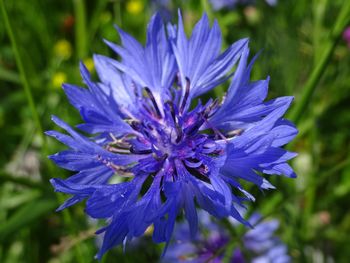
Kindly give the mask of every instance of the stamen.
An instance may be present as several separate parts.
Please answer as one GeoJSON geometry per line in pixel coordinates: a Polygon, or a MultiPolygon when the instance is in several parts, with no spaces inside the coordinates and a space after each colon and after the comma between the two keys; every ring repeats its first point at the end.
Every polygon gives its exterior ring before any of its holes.
{"type": "Polygon", "coordinates": [[[183,113],[184,108],[185,109],[189,95],[190,89],[190,81],[188,77],[186,77],[186,88],[184,97],[182,103],[180,107],[180,113],[183,113]]]}
{"type": "Polygon", "coordinates": [[[237,129],[235,130],[230,131],[227,133],[227,137],[230,138],[241,135],[242,134],[244,130],[242,129],[237,129]]]}
{"type": "Polygon", "coordinates": [[[130,145],[128,141],[124,141],[123,139],[126,139],[127,135],[125,135],[119,139],[118,139],[111,133],[109,133],[109,134],[112,139],[112,143],[111,141],[108,145],[108,147],[115,147],[123,149],[129,149],[130,145]]]}
{"type": "Polygon", "coordinates": [[[156,155],[158,154],[153,153],[152,156],[153,158],[160,162],[162,162],[166,160],[166,159],[170,156],[166,153],[160,156],[156,155]]]}
{"type": "Polygon", "coordinates": [[[126,169],[111,162],[107,162],[109,163],[106,163],[106,166],[112,169],[116,172],[118,173],[118,175],[125,177],[131,177],[135,175],[126,169]]]}
{"type": "Polygon", "coordinates": [[[111,142],[114,143],[118,142],[118,139],[112,134],[114,133],[109,133],[109,134],[113,141],[111,142]]]}
{"type": "Polygon", "coordinates": [[[131,128],[138,132],[142,131],[141,130],[141,123],[137,121],[132,121],[130,124],[131,128]]]}
{"type": "Polygon", "coordinates": [[[198,130],[202,125],[204,121],[204,118],[200,118],[201,114],[196,114],[199,115],[199,119],[195,121],[197,122],[188,128],[190,129],[186,128],[186,134],[188,135],[192,135],[193,133],[198,131],[198,130]]]}
{"type": "Polygon", "coordinates": [[[147,93],[147,94],[151,100],[155,110],[156,110],[157,117],[161,118],[161,113],[158,106],[154,96],[153,95],[153,94],[149,88],[147,87],[144,88],[147,93]]]}
{"type": "Polygon", "coordinates": [[[179,124],[178,119],[175,113],[174,105],[172,101],[167,101],[166,103],[169,107],[171,115],[175,124],[176,132],[177,134],[176,143],[179,143],[181,140],[183,136],[183,132],[179,124]]]}
{"type": "Polygon", "coordinates": [[[208,177],[205,172],[205,167],[203,165],[198,168],[193,168],[186,166],[185,167],[189,173],[198,179],[204,182],[209,183],[210,183],[210,179],[208,177]]]}
{"type": "Polygon", "coordinates": [[[204,120],[208,127],[213,130],[215,134],[226,142],[227,142],[227,139],[217,128],[210,124],[210,123],[205,117],[204,120]]]}
{"type": "Polygon", "coordinates": [[[165,104],[169,106],[170,112],[172,117],[174,121],[174,123],[176,123],[176,119],[175,116],[176,118],[175,112],[174,105],[172,101],[166,101],[165,104]]]}
{"type": "Polygon", "coordinates": [[[215,111],[212,110],[216,109],[219,104],[219,100],[217,99],[215,99],[211,104],[210,106],[209,104],[208,111],[208,117],[212,116],[215,111]]]}
{"type": "Polygon", "coordinates": [[[131,153],[136,154],[148,154],[152,153],[152,150],[151,149],[141,150],[137,150],[133,147],[135,146],[132,146],[129,148],[131,153]]]}
{"type": "Polygon", "coordinates": [[[131,153],[130,152],[130,150],[129,149],[117,148],[110,145],[107,145],[106,148],[106,150],[114,153],[127,154],[131,153]]]}

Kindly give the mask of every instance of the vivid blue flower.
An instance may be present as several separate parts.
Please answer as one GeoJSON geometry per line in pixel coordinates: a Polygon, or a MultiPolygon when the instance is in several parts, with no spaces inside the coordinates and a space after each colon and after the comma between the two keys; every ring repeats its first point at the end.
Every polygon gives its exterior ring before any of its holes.
{"type": "MultiPolygon", "coordinates": [[[[223,261],[224,255],[230,255],[230,262],[235,263],[242,263],[246,262],[259,263],[287,263],[291,261],[286,245],[277,237],[276,232],[279,226],[279,221],[275,219],[263,220],[260,214],[255,213],[250,217],[248,221],[254,228],[247,231],[243,236],[241,241],[234,247],[229,246],[230,236],[229,231],[211,219],[208,213],[200,210],[199,215],[201,229],[194,238],[191,238],[188,226],[184,223],[179,223],[175,229],[173,239],[169,246],[167,254],[161,261],[163,263],[181,262],[202,263],[206,262],[219,263],[223,261]],[[227,251],[227,249],[232,249],[232,251],[227,251]]],[[[238,222],[232,222],[232,227],[236,227],[238,222]]]]}
{"type": "Polygon", "coordinates": [[[185,34],[180,12],[178,25],[169,25],[165,28],[159,15],[153,16],[148,26],[146,43],[144,47],[131,36],[117,27],[123,45],[105,42],[122,59],[118,60],[100,55],[94,55],[95,67],[99,77],[99,82],[92,81],[89,73],[83,64],[79,65],[86,88],[65,84],[63,88],[71,104],[80,112],[83,122],[76,127],[86,135],[77,131],[57,117],[52,120],[69,134],[51,131],[46,133],[65,144],[70,148],[49,157],[59,166],[77,173],[67,179],[54,178],[50,181],[56,190],[73,196],[58,208],[60,210],[87,199],[85,212],[94,219],[107,219],[108,225],[97,232],[104,233],[103,246],[96,257],[100,258],[108,250],[143,234],[149,225],[154,225],[154,242],[170,242],[177,216],[183,212],[190,226],[192,236],[196,235],[198,222],[196,205],[218,218],[231,217],[249,226],[234,206],[254,197],[241,186],[241,181],[248,181],[263,189],[274,188],[260,173],[273,174],[296,177],[287,161],[296,155],[281,148],[295,136],[297,131],[293,124],[282,118],[292,100],[291,96],[266,101],[269,79],[251,82],[249,78],[254,59],[248,64],[249,51],[247,38],[240,40],[228,47],[227,51],[221,52],[221,34],[217,21],[211,27],[205,14],[197,24],[189,39],[185,34]],[[216,99],[202,102],[198,97],[232,78],[231,83],[224,100],[216,99]],[[124,180],[120,183],[112,184],[110,179],[115,176],[124,180]],[[232,193],[235,188],[243,194],[232,193]]]}

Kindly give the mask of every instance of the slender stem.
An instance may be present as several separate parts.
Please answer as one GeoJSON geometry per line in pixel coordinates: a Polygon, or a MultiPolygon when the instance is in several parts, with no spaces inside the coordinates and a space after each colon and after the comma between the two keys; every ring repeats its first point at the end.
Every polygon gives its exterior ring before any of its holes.
{"type": "Polygon", "coordinates": [[[311,133],[310,139],[312,147],[311,146],[312,163],[312,167],[314,167],[314,171],[310,172],[307,177],[307,184],[306,189],[304,193],[304,207],[302,215],[303,217],[302,223],[304,224],[302,229],[304,237],[309,238],[310,236],[310,230],[309,226],[312,215],[314,208],[317,186],[316,174],[315,171],[317,171],[319,167],[319,152],[317,149],[318,129],[313,129],[311,133]]]}
{"type": "Polygon", "coordinates": [[[77,55],[78,59],[83,59],[86,57],[87,53],[87,41],[86,20],[86,13],[85,4],[84,0],[73,0],[74,6],[74,11],[76,20],[75,31],[75,42],[77,55]]]}
{"type": "Polygon", "coordinates": [[[115,0],[113,8],[114,6],[115,19],[115,23],[120,27],[122,27],[122,23],[121,8],[121,0],[115,0]]]}
{"type": "Polygon", "coordinates": [[[241,237],[239,229],[236,229],[228,219],[229,218],[223,218],[221,221],[223,225],[229,231],[230,235],[230,241],[225,245],[221,251],[224,251],[223,262],[224,263],[226,263],[231,262],[234,249],[239,247],[240,237],[241,237]]]}
{"type": "MultiPolygon", "coordinates": [[[[33,98],[31,89],[25,72],[20,54],[17,44],[16,39],[11,26],[9,20],[5,7],[3,0],[0,0],[0,6],[3,17],[4,23],[11,42],[17,66],[20,74],[20,78],[24,89],[33,118],[37,129],[42,139],[43,147],[43,151],[46,156],[47,150],[47,146],[46,139],[44,135],[40,120],[39,115],[35,106],[34,100],[33,98]]],[[[22,179],[18,180],[12,176],[8,176],[4,175],[3,179],[7,179],[19,183],[25,184],[32,187],[39,186],[31,182],[22,180],[22,179]]],[[[82,263],[85,262],[79,246],[76,246],[75,251],[76,249],[76,257],[78,261],[82,263]]],[[[64,220],[67,225],[71,225],[72,221],[71,217],[68,211],[64,211],[64,220]]],[[[50,161],[49,163],[49,168],[52,173],[53,167],[50,161]]],[[[42,181],[47,182],[46,178],[42,172],[42,181]]]]}
{"type": "MultiPolygon", "coordinates": [[[[12,46],[17,66],[19,71],[20,77],[21,82],[28,102],[31,113],[36,127],[42,140],[42,144],[43,152],[47,154],[47,142],[43,132],[43,129],[40,120],[39,114],[36,108],[32,93],[31,87],[30,87],[27,76],[25,71],[20,53],[17,45],[16,38],[12,29],[8,16],[3,0],[0,0],[0,6],[3,17],[4,24],[12,46]]],[[[46,178],[45,173],[41,173],[42,181],[47,182],[46,178]]],[[[49,169],[51,166],[49,162],[49,169]]]]}
{"type": "Polygon", "coordinates": [[[20,78],[29,104],[30,109],[32,114],[38,130],[39,130],[40,134],[43,134],[43,130],[40,122],[39,115],[36,109],[34,101],[32,94],[23,65],[22,61],[17,44],[12,28],[10,24],[3,0],[0,0],[1,10],[6,30],[10,39],[12,46],[17,66],[20,74],[20,78]]]}
{"type": "Polygon", "coordinates": [[[106,7],[109,1],[110,0],[101,0],[96,2],[96,6],[90,20],[88,28],[89,33],[89,37],[90,41],[94,41],[93,40],[100,25],[100,22],[99,22],[101,14],[106,7]]]}
{"type": "Polygon", "coordinates": [[[304,113],[319,82],[327,67],[332,56],[338,41],[345,27],[350,21],[350,1],[346,1],[342,7],[339,15],[337,19],[334,27],[330,34],[330,42],[326,46],[323,53],[302,90],[302,94],[300,100],[296,104],[289,115],[289,117],[294,123],[298,123],[304,113]]]}

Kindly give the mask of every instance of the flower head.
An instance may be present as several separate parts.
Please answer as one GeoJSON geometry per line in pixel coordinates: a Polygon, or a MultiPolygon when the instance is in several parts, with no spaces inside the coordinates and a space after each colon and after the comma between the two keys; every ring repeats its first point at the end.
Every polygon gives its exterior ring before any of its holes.
{"type": "Polygon", "coordinates": [[[143,234],[150,225],[154,225],[153,238],[155,242],[170,242],[177,215],[183,212],[190,226],[192,235],[196,234],[198,222],[196,204],[217,218],[232,217],[249,226],[233,205],[242,205],[242,201],[253,198],[240,184],[241,180],[250,182],[262,189],[274,188],[260,173],[284,175],[294,177],[294,172],[286,162],[296,155],[279,147],[290,141],[297,133],[295,127],[282,117],[292,101],[292,97],[284,97],[264,102],[267,95],[269,78],[251,83],[249,77],[254,59],[248,64],[249,49],[247,39],[239,40],[221,54],[221,34],[216,20],[211,28],[206,14],[196,25],[190,38],[185,35],[180,12],[178,26],[169,25],[165,28],[159,15],[154,15],[148,26],[146,43],[144,47],[131,36],[117,27],[123,46],[106,41],[107,45],[121,57],[120,61],[99,55],[93,57],[100,82],[93,82],[85,66],[81,63],[81,74],[87,89],[68,84],[62,86],[71,104],[79,111],[84,122],[76,127],[92,136],[86,137],[55,116],[52,120],[70,135],[54,131],[46,132],[71,148],[49,157],[59,166],[77,173],[65,180],[56,178],[51,180],[55,190],[72,195],[58,210],[64,209],[87,198],[85,213],[94,218],[108,219],[109,224],[98,232],[105,235],[99,258],[109,249],[143,234]],[[198,97],[232,78],[231,83],[224,100],[215,99],[202,102],[198,97]],[[116,185],[109,182],[113,176],[126,179],[116,185]],[[236,188],[243,196],[231,192],[236,188]]]}
{"type": "MultiPolygon", "coordinates": [[[[170,245],[166,254],[162,261],[167,263],[176,262],[189,262],[196,263],[213,262],[221,263],[225,255],[230,255],[230,262],[239,263],[250,262],[257,263],[261,262],[280,263],[286,263],[290,262],[290,257],[288,254],[287,248],[277,236],[275,232],[279,229],[279,221],[275,219],[263,220],[260,214],[255,213],[250,217],[248,221],[254,228],[247,231],[235,247],[229,246],[230,236],[227,230],[213,221],[207,213],[200,211],[199,214],[201,230],[195,237],[195,239],[190,238],[188,227],[183,223],[178,224],[175,229],[173,240],[170,245]],[[227,249],[232,249],[232,251],[227,251],[227,249]]],[[[236,227],[238,222],[232,222],[232,227],[236,227]]]]}

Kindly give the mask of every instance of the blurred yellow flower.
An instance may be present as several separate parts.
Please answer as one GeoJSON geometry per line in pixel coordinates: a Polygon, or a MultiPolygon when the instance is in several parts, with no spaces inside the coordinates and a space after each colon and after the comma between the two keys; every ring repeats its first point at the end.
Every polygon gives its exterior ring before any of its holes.
{"type": "Polygon", "coordinates": [[[63,59],[68,59],[71,57],[72,53],[72,47],[69,41],[62,39],[57,42],[54,47],[54,51],[55,55],[63,59]]]}
{"type": "Polygon", "coordinates": [[[53,75],[52,80],[52,86],[55,88],[59,88],[63,85],[62,84],[66,82],[67,78],[66,74],[63,72],[57,72],[53,75]]]}
{"type": "Polygon", "coordinates": [[[137,15],[135,14],[139,14],[143,11],[144,5],[144,3],[142,1],[138,0],[130,0],[132,1],[128,1],[126,7],[127,11],[132,14],[137,15]]]}
{"type": "Polygon", "coordinates": [[[94,63],[92,59],[91,58],[87,58],[83,60],[83,62],[86,67],[90,72],[94,70],[94,63]]]}
{"type": "Polygon", "coordinates": [[[260,12],[257,8],[252,6],[249,6],[244,9],[244,14],[246,18],[248,23],[252,25],[254,25],[260,22],[261,18],[261,16],[260,12]]]}

